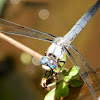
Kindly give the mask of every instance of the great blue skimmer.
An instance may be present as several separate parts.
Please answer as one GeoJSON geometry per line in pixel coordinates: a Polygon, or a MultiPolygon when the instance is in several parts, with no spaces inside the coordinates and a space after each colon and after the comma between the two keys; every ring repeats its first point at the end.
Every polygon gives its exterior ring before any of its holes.
{"type": "Polygon", "coordinates": [[[87,63],[87,62],[81,55],[71,44],[71,43],[74,39],[84,27],[96,12],[99,9],[100,5],[100,0],[98,0],[85,14],[81,17],[68,33],[62,38],[63,37],[58,37],[53,35],[38,31],[34,29],[28,28],[14,23],[0,18],[0,26],[4,27],[3,28],[3,30],[0,30],[0,32],[4,32],[5,33],[17,35],[33,38],[41,40],[50,42],[52,43],[48,49],[46,54],[41,60],[42,67],[47,70],[51,70],[56,68],[57,66],[58,68],[57,64],[64,55],[66,53],[69,58],[73,64],[73,65],[78,66],[80,70],[79,73],[81,77],[87,86],[93,96],[95,100],[97,100],[96,89],[100,88],[100,79],[99,77],[92,67],[92,66],[87,63]],[[8,29],[7,31],[3,31],[6,29],[8,29]]]}

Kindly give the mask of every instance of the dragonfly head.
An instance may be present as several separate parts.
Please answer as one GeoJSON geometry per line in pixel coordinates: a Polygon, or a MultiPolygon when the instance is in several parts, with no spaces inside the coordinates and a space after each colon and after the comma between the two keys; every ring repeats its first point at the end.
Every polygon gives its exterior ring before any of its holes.
{"type": "Polygon", "coordinates": [[[42,68],[46,69],[44,70],[49,70],[53,69],[57,66],[57,62],[51,57],[45,56],[40,60],[41,65],[42,63],[42,68]]]}

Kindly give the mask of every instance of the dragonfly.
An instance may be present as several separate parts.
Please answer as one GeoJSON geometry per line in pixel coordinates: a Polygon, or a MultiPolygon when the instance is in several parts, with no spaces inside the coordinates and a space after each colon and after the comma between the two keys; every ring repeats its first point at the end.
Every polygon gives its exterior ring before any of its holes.
{"type": "Polygon", "coordinates": [[[100,6],[100,0],[98,0],[93,6],[88,9],[88,10],[76,23],[66,35],[62,37],[60,37],[46,33],[33,29],[26,27],[20,25],[6,20],[0,18],[0,26],[4,28],[1,28],[0,31],[1,32],[9,34],[17,35],[27,37],[36,39],[45,41],[53,43],[49,46],[49,47],[46,53],[40,61],[42,66],[45,70],[50,71],[60,66],[56,65],[59,63],[57,62],[61,62],[61,60],[64,56],[66,54],[72,63],[74,65],[79,67],[79,73],[84,82],[88,88],[90,92],[94,98],[96,100],[97,100],[97,95],[96,90],[100,88],[100,78],[99,76],[93,68],[83,57],[71,44],[71,43],[80,32],[85,26],[88,22],[93,16],[96,13],[100,6]],[[8,31],[5,31],[6,30],[8,31]]]}

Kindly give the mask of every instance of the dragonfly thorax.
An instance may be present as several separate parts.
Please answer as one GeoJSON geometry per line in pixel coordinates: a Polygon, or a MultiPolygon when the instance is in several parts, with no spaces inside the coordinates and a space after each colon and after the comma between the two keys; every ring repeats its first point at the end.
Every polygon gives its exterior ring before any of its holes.
{"type": "Polygon", "coordinates": [[[61,37],[59,37],[55,39],[54,43],[52,43],[49,47],[47,51],[47,55],[48,57],[50,53],[51,54],[55,55],[56,59],[61,59],[63,56],[65,52],[64,46],[66,45],[66,47],[69,43],[69,42],[65,40],[61,37]]]}
{"type": "Polygon", "coordinates": [[[63,55],[64,51],[63,46],[55,44],[56,43],[52,43],[52,45],[50,45],[47,51],[47,56],[49,56],[51,54],[55,56],[57,61],[58,58],[59,59],[61,59],[63,55]]]}

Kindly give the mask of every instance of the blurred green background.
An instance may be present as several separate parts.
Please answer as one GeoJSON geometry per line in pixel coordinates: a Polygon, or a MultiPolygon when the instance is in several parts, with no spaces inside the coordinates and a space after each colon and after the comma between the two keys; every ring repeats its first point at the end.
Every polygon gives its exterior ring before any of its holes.
{"type": "MultiPolygon", "coordinates": [[[[39,30],[48,33],[59,36],[64,36],[71,28],[76,22],[97,0],[0,0],[0,14],[1,18],[14,22],[18,24],[39,30]]],[[[37,66],[33,65],[31,61],[31,57],[28,57],[26,60],[27,63],[22,62],[21,58],[23,53],[23,51],[22,51],[5,41],[1,39],[0,40],[0,100],[43,100],[44,97],[47,92],[47,91],[42,89],[40,85],[41,78],[42,78],[45,72],[41,67],[42,66],[37,66]]],[[[99,65],[100,57],[100,10],[98,10],[98,11],[92,19],[87,25],[80,33],[77,37],[72,43],[74,46],[83,56],[97,71],[100,69],[100,63],[99,65]]],[[[51,44],[43,41],[18,36],[9,35],[7,35],[27,46],[41,54],[44,55],[44,53],[47,49],[49,46],[51,44]]],[[[79,93],[76,95],[71,96],[72,94],[66,99],[68,100],[78,100],[78,98],[80,98],[82,91],[84,94],[86,88],[84,89],[82,88],[77,91],[79,93]]],[[[67,61],[66,66],[67,67],[72,66],[68,59],[67,61]]],[[[92,96],[88,96],[90,97],[84,98],[82,96],[83,100],[87,100],[89,98],[93,99],[92,96]]]]}

